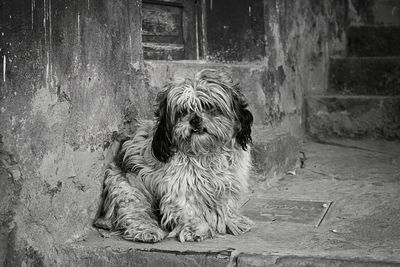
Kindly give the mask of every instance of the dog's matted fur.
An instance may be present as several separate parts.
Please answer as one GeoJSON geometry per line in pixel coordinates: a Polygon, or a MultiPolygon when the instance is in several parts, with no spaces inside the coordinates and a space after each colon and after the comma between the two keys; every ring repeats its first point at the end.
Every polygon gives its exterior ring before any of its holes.
{"type": "Polygon", "coordinates": [[[130,137],[122,143],[116,160],[110,164],[106,172],[104,184],[104,202],[102,208],[102,217],[97,220],[97,225],[121,233],[125,239],[146,242],[157,242],[168,236],[177,236],[180,241],[198,241],[226,233],[237,235],[250,230],[252,223],[249,219],[239,214],[239,204],[247,188],[247,181],[251,165],[250,151],[252,115],[247,108],[247,104],[237,85],[226,72],[206,69],[195,75],[194,80],[177,78],[170,82],[158,96],[158,108],[155,121],[142,121],[134,136],[130,137]]]}

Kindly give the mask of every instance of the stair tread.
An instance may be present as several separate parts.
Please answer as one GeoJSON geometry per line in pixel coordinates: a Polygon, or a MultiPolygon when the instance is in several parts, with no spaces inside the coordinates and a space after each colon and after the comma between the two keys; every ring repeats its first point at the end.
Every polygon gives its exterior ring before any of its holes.
{"type": "Polygon", "coordinates": [[[366,57],[358,56],[348,56],[346,57],[331,57],[332,60],[336,60],[351,61],[389,61],[396,61],[394,62],[400,61],[400,56],[370,56],[366,57]]]}
{"type": "Polygon", "coordinates": [[[364,56],[387,56],[400,55],[400,26],[374,26],[368,25],[370,26],[354,26],[350,27],[347,31],[348,41],[348,51],[349,55],[364,56]]]}
{"type": "Polygon", "coordinates": [[[347,58],[332,58],[330,64],[329,80],[328,93],[333,94],[339,94],[378,95],[400,95],[400,57],[351,57],[347,58]]]}
{"type": "Polygon", "coordinates": [[[385,25],[369,24],[366,24],[362,25],[353,25],[348,28],[351,29],[356,29],[361,28],[370,29],[368,28],[377,29],[396,29],[400,30],[400,25],[385,25]]]}
{"type": "Polygon", "coordinates": [[[359,138],[369,137],[380,139],[396,140],[400,139],[400,96],[375,96],[355,95],[351,96],[343,95],[320,95],[316,96],[309,96],[306,98],[307,106],[307,130],[310,135],[320,138],[332,137],[359,138]]]}
{"type": "Polygon", "coordinates": [[[348,99],[378,99],[376,100],[383,99],[400,99],[400,95],[354,95],[332,94],[325,94],[323,95],[311,95],[306,97],[309,98],[329,98],[348,99]]]}

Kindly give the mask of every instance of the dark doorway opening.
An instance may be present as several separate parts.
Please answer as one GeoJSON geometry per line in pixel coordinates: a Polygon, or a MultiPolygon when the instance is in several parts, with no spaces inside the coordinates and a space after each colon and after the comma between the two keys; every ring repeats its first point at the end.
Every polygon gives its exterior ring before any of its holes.
{"type": "Polygon", "coordinates": [[[264,18],[264,0],[164,0],[160,1],[150,0],[143,0],[142,13],[142,26],[144,57],[146,59],[176,60],[189,59],[204,59],[227,62],[236,61],[250,61],[261,60],[265,55],[264,18]]]}

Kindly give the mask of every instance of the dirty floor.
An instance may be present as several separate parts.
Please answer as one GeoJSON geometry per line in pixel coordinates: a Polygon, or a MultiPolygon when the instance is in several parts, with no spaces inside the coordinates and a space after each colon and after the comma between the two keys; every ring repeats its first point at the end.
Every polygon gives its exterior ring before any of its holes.
{"type": "MultiPolygon", "coordinates": [[[[305,264],[309,266],[400,266],[400,143],[377,141],[353,141],[333,140],[325,143],[306,142],[302,148],[306,158],[304,168],[297,167],[292,173],[273,183],[266,185],[264,189],[253,192],[249,199],[269,199],[306,201],[321,201],[321,203],[331,203],[325,216],[317,219],[318,227],[313,223],[293,220],[297,213],[287,216],[284,221],[277,216],[267,216],[261,210],[253,219],[257,223],[252,231],[238,237],[227,235],[197,243],[180,243],[172,239],[156,244],[143,244],[124,241],[117,237],[107,237],[96,231],[79,242],[72,244],[74,250],[96,250],[99,254],[102,248],[112,252],[141,251],[148,251],[147,257],[157,258],[169,253],[180,256],[171,262],[155,261],[159,264],[178,266],[185,262],[184,255],[216,255],[220,262],[207,261],[201,262],[194,260],[196,266],[227,264],[239,266],[288,266],[305,264]],[[290,259],[288,263],[283,259],[290,259]]],[[[151,261],[141,261],[143,265],[151,265],[151,261]]],[[[191,266],[187,261],[184,265],[191,266]]]]}

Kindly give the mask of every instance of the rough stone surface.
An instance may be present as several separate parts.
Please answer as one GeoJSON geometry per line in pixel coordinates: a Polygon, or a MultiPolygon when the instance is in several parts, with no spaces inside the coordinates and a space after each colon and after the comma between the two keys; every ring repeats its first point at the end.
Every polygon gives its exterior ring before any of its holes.
{"type": "Polygon", "coordinates": [[[88,247],[80,245],[75,245],[71,247],[63,247],[63,258],[59,260],[58,266],[80,266],[84,267],[89,266],[103,267],[110,266],[116,267],[135,266],[155,266],[176,267],[191,266],[195,267],[206,266],[224,267],[229,265],[231,252],[229,250],[219,252],[201,253],[194,251],[168,251],[148,249],[138,250],[118,247],[100,248],[88,247]]]}
{"type": "Polygon", "coordinates": [[[323,258],[313,257],[279,256],[271,256],[244,254],[240,254],[237,260],[237,267],[246,267],[250,266],[255,267],[291,266],[304,266],[311,267],[330,266],[353,267],[393,267],[400,265],[397,263],[381,261],[350,259],[337,259],[323,258]]]}
{"type": "Polygon", "coordinates": [[[360,27],[351,27],[347,30],[348,42],[348,55],[351,56],[367,57],[376,56],[400,56],[400,26],[388,26],[384,27],[374,26],[362,26],[360,27]]]}
{"type": "Polygon", "coordinates": [[[13,218],[15,214],[15,210],[21,191],[21,172],[19,167],[16,163],[14,159],[11,154],[3,150],[3,144],[0,138],[0,263],[3,263],[5,261],[7,249],[7,245],[10,238],[10,234],[13,227],[13,218]]]}
{"type": "Polygon", "coordinates": [[[282,94],[281,99],[289,98],[291,89],[296,87],[296,101],[302,104],[302,99],[297,96],[301,94],[324,92],[327,88],[329,61],[330,56],[345,55],[346,35],[346,1],[342,0],[336,1],[285,1],[267,0],[264,7],[265,13],[266,54],[268,71],[266,85],[273,91],[276,86],[282,94]]]}
{"type": "Polygon", "coordinates": [[[319,139],[323,139],[328,137],[371,138],[377,138],[396,139],[400,138],[400,97],[358,96],[316,96],[307,98],[307,126],[309,134],[319,139]]]}
{"type": "Polygon", "coordinates": [[[139,116],[149,116],[151,107],[150,92],[143,87],[144,77],[141,71],[140,6],[142,1],[130,1],[128,7],[126,1],[18,1],[2,1],[1,14],[2,35],[0,41],[1,54],[0,107],[0,132],[3,144],[0,153],[8,153],[13,160],[11,166],[2,166],[1,173],[2,194],[1,215],[6,214],[5,221],[1,223],[1,265],[6,254],[8,266],[19,266],[23,263],[48,265],[56,252],[54,244],[72,240],[82,235],[91,224],[97,212],[102,183],[103,152],[110,142],[113,131],[124,128],[130,121],[139,116]],[[18,175],[12,171],[21,171],[18,175]]]}
{"type": "Polygon", "coordinates": [[[362,58],[353,57],[349,58],[336,58],[331,60],[329,76],[329,86],[328,93],[352,94],[357,95],[400,95],[400,57],[364,57],[362,58]]]}

